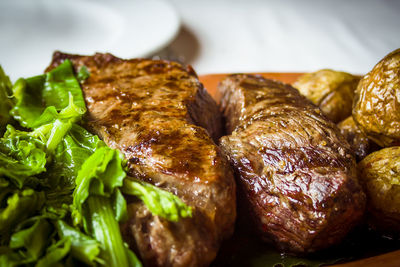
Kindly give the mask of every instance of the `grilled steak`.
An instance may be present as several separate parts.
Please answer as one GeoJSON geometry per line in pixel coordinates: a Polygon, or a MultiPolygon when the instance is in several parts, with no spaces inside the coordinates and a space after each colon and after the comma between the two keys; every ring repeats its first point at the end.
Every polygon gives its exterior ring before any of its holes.
{"type": "Polygon", "coordinates": [[[364,211],[365,203],[365,195],[361,190],[356,177],[356,167],[354,158],[350,153],[350,146],[340,134],[336,126],[322,115],[320,110],[305,98],[293,87],[257,76],[236,74],[227,77],[220,83],[219,88],[223,95],[221,104],[227,123],[227,130],[232,134],[221,138],[221,147],[227,155],[237,174],[237,181],[262,237],[266,240],[272,241],[282,250],[298,253],[308,253],[327,247],[341,240],[352,227],[358,222],[364,211]]]}
{"type": "Polygon", "coordinates": [[[356,158],[357,162],[363,159],[370,153],[379,149],[379,146],[377,145],[362,132],[355,123],[352,116],[351,116],[337,124],[338,127],[341,133],[349,143],[354,154],[356,158]]]}
{"type": "Polygon", "coordinates": [[[58,53],[54,54],[50,69],[56,66],[66,59],[70,59],[76,70],[85,65],[90,72],[90,77],[82,83],[82,87],[88,110],[86,121],[89,129],[100,136],[110,147],[118,149],[123,152],[128,162],[129,174],[156,185],[177,195],[186,203],[194,208],[193,217],[173,223],[152,215],[142,203],[133,201],[128,208],[130,220],[122,228],[123,235],[132,248],[137,251],[147,266],[207,266],[215,257],[221,241],[232,233],[236,214],[235,183],[229,164],[211,137],[216,140],[221,134],[221,117],[216,104],[198,80],[193,70],[174,62],[141,59],[123,60],[108,54],[97,54],[93,56],[81,56],[58,53]]]}

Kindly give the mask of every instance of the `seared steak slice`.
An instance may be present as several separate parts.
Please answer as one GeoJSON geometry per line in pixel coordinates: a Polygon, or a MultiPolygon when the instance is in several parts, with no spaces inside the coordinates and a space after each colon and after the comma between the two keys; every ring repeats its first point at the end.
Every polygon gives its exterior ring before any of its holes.
{"type": "Polygon", "coordinates": [[[360,161],[372,152],[378,150],[379,146],[377,145],[364,134],[358,127],[355,123],[353,118],[354,117],[351,116],[337,124],[338,127],[341,133],[349,143],[354,154],[356,158],[357,162],[360,161]]]}
{"type": "Polygon", "coordinates": [[[336,126],[322,115],[320,110],[305,98],[293,87],[257,76],[236,74],[229,76],[220,83],[219,88],[223,95],[221,106],[227,121],[227,128],[231,135],[221,138],[221,146],[236,171],[238,184],[243,192],[262,237],[267,240],[271,240],[282,250],[300,253],[307,253],[327,247],[340,241],[353,226],[358,222],[364,211],[365,197],[357,181],[355,159],[351,156],[349,145],[340,134],[336,126]]]}
{"type": "Polygon", "coordinates": [[[90,72],[90,76],[82,85],[88,111],[86,120],[89,128],[98,135],[111,147],[121,150],[128,160],[129,174],[159,186],[181,197],[185,203],[195,208],[193,217],[173,223],[152,215],[141,202],[133,202],[128,206],[130,219],[121,229],[130,246],[136,250],[147,266],[199,266],[208,265],[214,258],[222,240],[232,233],[236,214],[235,183],[229,164],[211,138],[218,139],[221,134],[221,117],[216,104],[198,80],[193,70],[174,62],[141,59],[123,60],[108,54],[97,54],[93,56],[81,56],[55,53],[50,68],[54,67],[66,59],[71,59],[76,70],[85,65],[90,72]]]}

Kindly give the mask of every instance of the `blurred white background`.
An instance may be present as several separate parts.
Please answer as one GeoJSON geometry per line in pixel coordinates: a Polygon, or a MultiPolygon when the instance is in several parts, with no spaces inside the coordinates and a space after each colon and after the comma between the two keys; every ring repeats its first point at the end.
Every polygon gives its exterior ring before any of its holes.
{"type": "Polygon", "coordinates": [[[52,52],[56,50],[73,53],[90,54],[97,52],[110,52],[124,58],[157,56],[170,59],[175,59],[193,65],[198,74],[236,72],[300,72],[311,71],[322,68],[330,68],[361,74],[370,70],[375,63],[390,51],[400,47],[400,1],[392,0],[367,0],[363,1],[347,0],[280,0],[145,0],[71,0],[67,1],[39,0],[0,0],[0,63],[13,80],[21,76],[28,76],[41,73],[50,61],[52,52]]]}
{"type": "Polygon", "coordinates": [[[187,61],[193,65],[198,73],[243,72],[261,72],[274,71],[297,72],[310,71],[322,68],[330,68],[362,74],[368,71],[384,56],[390,51],[400,47],[400,1],[392,0],[368,0],[362,1],[348,0],[322,1],[312,0],[250,0],[246,1],[232,0],[172,0],[182,19],[183,30],[171,46],[172,50],[177,53],[184,53],[187,61]]]}
{"type": "Polygon", "coordinates": [[[56,50],[72,53],[83,54],[92,54],[96,52],[109,52],[121,57],[131,58],[147,56],[166,46],[175,38],[180,28],[180,18],[176,11],[168,1],[157,0],[23,0],[0,0],[0,63],[13,80],[21,76],[29,76],[41,73],[50,62],[52,53],[56,50]]]}

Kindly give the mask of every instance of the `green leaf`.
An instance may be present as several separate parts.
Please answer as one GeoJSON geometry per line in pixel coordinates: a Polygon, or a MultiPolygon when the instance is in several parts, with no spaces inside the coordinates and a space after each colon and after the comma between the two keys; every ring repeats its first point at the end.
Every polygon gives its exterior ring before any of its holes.
{"type": "Polygon", "coordinates": [[[11,125],[7,125],[7,130],[3,138],[0,138],[0,177],[4,176],[10,179],[18,188],[22,188],[27,178],[41,173],[45,171],[46,159],[46,154],[44,144],[37,139],[29,136],[27,132],[19,131],[15,130],[11,125]]]}
{"type": "Polygon", "coordinates": [[[75,224],[82,222],[85,232],[89,234],[99,241],[103,248],[100,255],[107,266],[142,266],[135,256],[124,244],[119,227],[118,221],[126,218],[126,202],[119,190],[122,185],[126,175],[122,165],[124,158],[121,152],[112,149],[108,147],[100,147],[85,161],[76,179],[76,187],[73,196],[73,206],[75,210],[72,214],[75,224]]]}
{"type": "Polygon", "coordinates": [[[135,254],[131,251],[126,243],[124,243],[125,247],[125,250],[128,258],[129,264],[130,267],[142,267],[142,265],[140,261],[135,254]]]}
{"type": "MultiPolygon", "coordinates": [[[[122,167],[122,163],[124,158],[121,152],[112,149],[108,147],[101,147],[94,152],[84,163],[76,179],[76,188],[73,195],[73,204],[79,213],[74,213],[75,217],[75,224],[80,221],[80,214],[82,214],[82,207],[89,195],[98,196],[111,197],[114,193],[116,189],[122,186],[123,180],[126,176],[126,174],[122,167]]],[[[83,221],[85,229],[86,229],[86,222],[83,221]]]]}
{"type": "Polygon", "coordinates": [[[64,265],[60,263],[61,260],[67,256],[71,249],[71,240],[68,238],[63,238],[48,248],[45,256],[39,260],[35,266],[36,267],[51,267],[59,265],[62,266],[64,265]]]}
{"type": "Polygon", "coordinates": [[[89,78],[90,74],[87,68],[85,67],[87,66],[82,66],[79,71],[77,75],[77,80],[78,78],[79,82],[82,82],[88,78],[89,78]]]}
{"type": "Polygon", "coordinates": [[[63,109],[68,105],[69,99],[69,93],[71,93],[74,99],[75,104],[79,107],[86,110],[86,107],[81,88],[79,83],[74,74],[74,73],[71,61],[66,60],[55,68],[46,74],[46,82],[43,93],[43,98],[47,106],[55,106],[59,110],[63,109]]]}
{"type": "Polygon", "coordinates": [[[40,127],[35,129],[30,135],[40,138],[46,145],[48,152],[53,153],[58,145],[63,139],[65,135],[69,132],[72,127],[73,123],[78,121],[85,112],[86,111],[75,105],[72,95],[70,93],[69,105],[63,109],[58,113],[53,106],[46,108],[46,109],[39,119],[35,121],[32,125],[32,127],[40,127]]]}
{"type": "Polygon", "coordinates": [[[0,206],[0,237],[8,236],[10,234],[10,230],[16,225],[35,213],[36,212],[41,209],[45,200],[44,192],[38,192],[31,189],[17,190],[18,189],[13,190],[10,188],[6,188],[8,189],[3,189],[0,193],[0,203],[6,203],[0,206]]]}
{"type": "Polygon", "coordinates": [[[0,67],[0,133],[2,132],[7,123],[9,123],[10,119],[9,111],[11,110],[13,104],[10,98],[11,94],[12,94],[11,90],[12,86],[11,82],[9,78],[5,73],[1,66],[0,67]]]}
{"type": "Polygon", "coordinates": [[[16,81],[12,88],[13,96],[13,100],[15,103],[14,107],[11,109],[10,114],[23,126],[29,128],[39,116],[40,116],[44,109],[42,98],[42,93],[44,85],[45,79],[45,75],[41,75],[25,79],[21,78],[16,81]]]}
{"type": "Polygon", "coordinates": [[[79,106],[75,101],[74,97],[70,91],[69,94],[69,101],[67,106],[62,109],[59,113],[58,119],[63,120],[68,120],[72,122],[77,122],[86,111],[86,108],[84,107],[79,106]]]}
{"type": "Polygon", "coordinates": [[[181,218],[190,217],[192,216],[192,208],[188,206],[179,198],[171,193],[145,182],[137,180],[133,180],[130,176],[130,179],[125,179],[122,191],[124,194],[133,195],[137,197],[143,201],[147,207],[152,213],[168,220],[176,222],[181,218]]]}
{"type": "Polygon", "coordinates": [[[5,179],[0,177],[0,190],[9,186],[9,181],[5,179]]]}
{"type": "Polygon", "coordinates": [[[8,247],[2,246],[4,247],[0,247],[0,266],[15,267],[20,266],[24,259],[22,255],[14,251],[8,247]]]}
{"type": "Polygon", "coordinates": [[[56,111],[60,111],[68,106],[72,106],[70,102],[71,97],[73,100],[73,105],[84,112],[86,111],[86,108],[83,96],[79,83],[74,74],[71,62],[68,59],[53,70],[45,74],[25,79],[19,79],[12,88],[15,105],[10,112],[16,120],[23,126],[29,128],[34,128],[44,123],[45,119],[54,114],[54,110],[46,111],[47,107],[53,106],[56,111]]]}
{"type": "Polygon", "coordinates": [[[127,208],[126,200],[118,188],[116,190],[112,198],[113,208],[116,218],[117,221],[120,222],[124,222],[128,219],[127,208]]]}
{"type": "Polygon", "coordinates": [[[73,124],[69,132],[62,140],[55,150],[52,163],[48,167],[47,176],[53,187],[58,185],[61,187],[75,187],[75,180],[82,165],[96,149],[105,145],[105,143],[98,138],[98,136],[91,134],[86,130],[77,124],[73,124]]]}
{"type": "Polygon", "coordinates": [[[65,122],[73,123],[79,121],[86,110],[76,105],[73,96],[70,92],[69,96],[69,100],[68,105],[59,112],[57,110],[54,106],[48,106],[43,112],[37,120],[32,124],[32,128],[36,128],[40,126],[48,124],[53,123],[58,120],[65,122]]]}
{"type": "MultiPolygon", "coordinates": [[[[64,186],[55,188],[51,187],[45,191],[46,199],[45,205],[41,212],[41,216],[53,220],[57,220],[61,219],[68,218],[71,210],[70,206],[72,203],[72,194],[74,187],[70,186],[64,186]]],[[[49,178],[46,179],[50,180],[49,178]]]]}
{"type": "Polygon", "coordinates": [[[127,252],[130,250],[126,248],[122,238],[118,222],[117,221],[109,199],[101,196],[89,196],[87,200],[87,211],[86,216],[90,231],[93,237],[101,243],[103,248],[102,252],[100,256],[105,261],[105,265],[112,267],[126,266],[126,267],[130,266],[129,261],[132,257],[127,252]]]}
{"type": "Polygon", "coordinates": [[[44,253],[47,247],[52,230],[50,223],[46,219],[38,218],[37,219],[33,218],[26,223],[27,224],[34,223],[26,228],[15,233],[11,236],[11,240],[8,246],[12,249],[19,249],[25,257],[25,263],[37,261],[44,253]]]}
{"type": "Polygon", "coordinates": [[[94,265],[95,261],[99,261],[98,257],[100,252],[100,245],[97,241],[90,237],[84,234],[77,229],[68,225],[68,224],[61,220],[57,220],[55,223],[55,226],[60,237],[61,238],[68,238],[71,242],[71,254],[72,256],[89,265],[94,265]]]}

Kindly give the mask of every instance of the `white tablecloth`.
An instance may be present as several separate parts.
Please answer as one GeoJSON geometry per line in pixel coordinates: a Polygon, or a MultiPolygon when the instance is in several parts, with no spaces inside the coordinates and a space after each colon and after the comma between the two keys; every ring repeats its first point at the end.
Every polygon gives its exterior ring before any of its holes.
{"type": "Polygon", "coordinates": [[[181,16],[183,28],[177,38],[168,48],[188,63],[192,64],[199,74],[229,72],[310,71],[322,68],[331,68],[361,74],[367,72],[385,55],[392,50],[400,47],[400,1],[377,0],[355,1],[342,0],[332,1],[301,1],[297,0],[283,1],[263,1],[251,0],[245,1],[213,0],[171,0],[181,16]]]}

